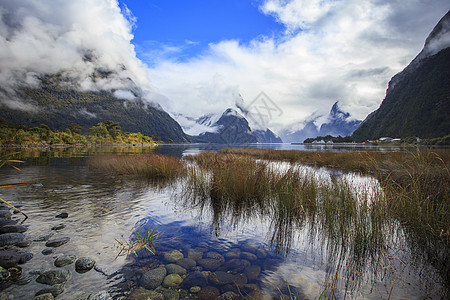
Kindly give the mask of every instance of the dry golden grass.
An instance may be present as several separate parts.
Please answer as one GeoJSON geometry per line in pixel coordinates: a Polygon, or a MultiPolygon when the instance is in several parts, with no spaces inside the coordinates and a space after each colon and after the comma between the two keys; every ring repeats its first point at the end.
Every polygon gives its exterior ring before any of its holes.
{"type": "Polygon", "coordinates": [[[95,156],[89,159],[88,164],[90,167],[99,169],[105,171],[126,175],[130,175],[147,179],[148,180],[172,180],[185,173],[185,163],[178,158],[164,155],[152,154],[147,154],[143,155],[103,155],[95,156]]]}

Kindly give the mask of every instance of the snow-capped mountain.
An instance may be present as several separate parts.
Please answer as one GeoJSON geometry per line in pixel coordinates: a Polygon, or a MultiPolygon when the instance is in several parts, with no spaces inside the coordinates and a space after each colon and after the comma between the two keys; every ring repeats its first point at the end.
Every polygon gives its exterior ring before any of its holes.
{"type": "Polygon", "coordinates": [[[343,111],[339,106],[339,102],[335,102],[329,114],[326,118],[326,121],[319,126],[318,121],[324,116],[318,116],[306,121],[302,129],[294,131],[292,130],[284,130],[281,134],[283,141],[288,142],[302,142],[308,138],[314,138],[318,136],[324,136],[328,135],[337,136],[344,136],[351,135],[358,127],[362,122],[359,120],[352,119],[349,113],[343,111]]]}
{"type": "Polygon", "coordinates": [[[281,139],[269,129],[261,129],[253,130],[245,117],[236,110],[232,108],[228,108],[221,114],[208,114],[196,119],[191,118],[180,115],[176,115],[175,117],[183,128],[185,132],[197,138],[201,142],[227,144],[254,143],[282,143],[281,139]]]}

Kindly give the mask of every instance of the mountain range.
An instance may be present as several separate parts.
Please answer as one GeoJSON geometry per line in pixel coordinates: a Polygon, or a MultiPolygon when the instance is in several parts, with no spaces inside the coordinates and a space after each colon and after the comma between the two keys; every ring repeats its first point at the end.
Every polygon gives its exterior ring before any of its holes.
{"type": "Polygon", "coordinates": [[[324,136],[328,135],[337,136],[347,136],[352,134],[358,127],[362,121],[353,119],[348,112],[344,112],[339,106],[339,102],[335,102],[326,118],[326,121],[319,126],[315,124],[323,117],[321,116],[317,116],[306,122],[303,128],[295,131],[289,130],[283,130],[280,134],[284,142],[302,142],[308,138],[315,138],[318,136],[324,136]]]}
{"type": "MultiPolygon", "coordinates": [[[[184,127],[185,131],[195,135],[194,138],[199,142],[211,143],[228,144],[255,143],[282,143],[282,140],[268,128],[262,129],[252,129],[248,121],[244,116],[245,112],[239,113],[236,109],[228,108],[221,114],[209,114],[196,119],[188,118],[191,122],[184,127]]],[[[178,115],[179,118],[183,116],[178,115]]]]}
{"type": "Polygon", "coordinates": [[[405,69],[390,79],[386,95],[379,108],[368,116],[352,136],[356,141],[373,140],[382,137],[409,137],[432,138],[442,137],[450,134],[450,10],[438,23],[427,38],[423,49],[405,69]]]}

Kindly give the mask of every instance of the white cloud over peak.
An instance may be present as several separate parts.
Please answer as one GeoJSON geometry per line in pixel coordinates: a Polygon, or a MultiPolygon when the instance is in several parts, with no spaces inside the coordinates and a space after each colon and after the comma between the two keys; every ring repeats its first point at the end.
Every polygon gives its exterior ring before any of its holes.
{"type": "Polygon", "coordinates": [[[146,67],[136,56],[134,45],[130,42],[133,38],[132,29],[135,23],[136,19],[125,5],[121,11],[117,0],[78,0],[74,1],[60,0],[44,0],[38,1],[26,0],[2,1],[0,3],[0,81],[4,87],[26,84],[37,84],[36,75],[58,73],[77,81],[80,89],[88,90],[109,89],[119,89],[127,86],[130,82],[129,77],[144,90],[153,90],[150,85],[146,67]],[[93,79],[92,73],[99,71],[112,71],[115,73],[93,79]]]}
{"type": "Polygon", "coordinates": [[[285,112],[281,117],[272,119],[270,126],[275,130],[306,120],[312,114],[327,114],[335,101],[339,100],[343,109],[349,111],[354,118],[362,119],[378,107],[384,97],[389,79],[407,65],[421,49],[428,34],[448,9],[448,2],[439,0],[428,1],[328,0],[315,1],[297,0],[267,0],[259,7],[262,12],[273,16],[286,27],[286,32],[281,38],[259,37],[245,45],[233,39],[210,45],[208,50],[200,56],[184,62],[165,60],[151,68],[150,72],[153,82],[170,101],[162,105],[170,111],[183,113],[195,117],[227,108],[233,100],[233,95],[241,93],[246,103],[250,103],[262,90],[285,112]],[[205,89],[215,92],[204,93],[205,89]]]}

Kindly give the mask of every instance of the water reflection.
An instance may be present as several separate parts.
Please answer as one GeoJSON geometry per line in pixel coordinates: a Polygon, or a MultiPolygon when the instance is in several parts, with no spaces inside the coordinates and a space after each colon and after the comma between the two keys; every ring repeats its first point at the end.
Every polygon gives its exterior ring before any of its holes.
{"type": "MultiPolygon", "coordinates": [[[[66,284],[64,297],[85,300],[92,291],[107,290],[115,297],[143,292],[143,276],[151,269],[176,263],[166,254],[176,250],[182,253],[185,276],[196,271],[203,271],[209,285],[223,293],[227,291],[250,298],[267,299],[298,294],[303,299],[316,299],[326,289],[338,299],[348,298],[371,299],[388,297],[394,278],[396,282],[390,299],[446,298],[448,286],[448,248],[425,239],[421,240],[403,224],[382,214],[372,216],[370,212],[379,209],[373,199],[378,199],[381,192],[377,180],[352,174],[271,162],[268,167],[285,176],[296,173],[302,185],[314,184],[306,194],[294,185],[290,186],[302,200],[302,207],[284,193],[246,203],[232,198],[186,197],[186,182],[181,181],[173,185],[156,189],[145,184],[112,176],[105,176],[85,168],[85,157],[108,151],[98,150],[76,149],[72,152],[42,153],[31,151],[28,155],[33,156],[22,169],[19,177],[14,169],[0,169],[0,183],[32,180],[41,182],[43,186],[2,191],[2,196],[24,206],[30,218],[28,235],[33,238],[49,233],[51,227],[61,222],[53,217],[62,211],[70,212],[65,231],[60,233],[71,237],[71,242],[59,248],[52,258],[42,255],[43,243],[35,242],[30,249],[36,256],[23,267],[27,273],[32,269],[53,268],[53,258],[62,254],[74,254],[94,257],[110,277],[94,271],[81,275],[74,272],[72,280],[66,284]],[[115,239],[133,239],[152,225],[161,232],[161,237],[155,241],[156,256],[134,255],[116,258],[115,239]],[[436,274],[436,270],[441,272],[441,279],[436,274]],[[232,275],[232,284],[226,274],[232,275]]],[[[112,151],[134,154],[158,151],[177,155],[201,150],[185,145],[177,145],[146,149],[131,147],[112,151]]],[[[12,286],[4,291],[18,298],[30,298],[42,287],[33,281],[24,287],[12,286]]],[[[195,298],[198,294],[191,291],[191,286],[176,288],[182,296],[195,298]]],[[[174,289],[163,286],[157,290],[167,297],[174,289]]]]}

